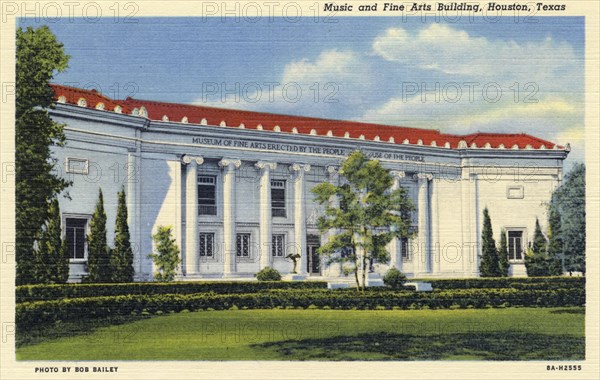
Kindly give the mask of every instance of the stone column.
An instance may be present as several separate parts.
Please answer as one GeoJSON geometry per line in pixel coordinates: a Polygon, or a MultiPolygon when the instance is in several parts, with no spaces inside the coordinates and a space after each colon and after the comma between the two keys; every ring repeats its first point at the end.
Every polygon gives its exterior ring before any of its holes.
{"type": "Polygon", "coordinates": [[[241,161],[238,159],[223,158],[218,164],[224,170],[223,179],[223,231],[224,235],[223,254],[224,267],[223,272],[223,276],[228,276],[236,272],[236,246],[235,211],[236,207],[235,188],[235,170],[241,166],[241,161]]]}
{"type": "Polygon", "coordinates": [[[259,197],[260,201],[259,208],[259,227],[260,231],[259,235],[260,259],[260,269],[266,268],[271,266],[272,257],[271,253],[272,237],[272,214],[271,191],[271,171],[276,169],[277,164],[273,162],[260,161],[255,164],[255,167],[261,171],[260,184],[260,193],[259,197]]]}
{"type": "Polygon", "coordinates": [[[128,151],[127,174],[127,188],[126,193],[128,217],[128,224],[131,238],[130,239],[134,257],[135,280],[139,280],[143,278],[142,273],[143,273],[140,236],[139,231],[140,206],[138,189],[141,174],[138,166],[137,165],[138,160],[136,156],[136,151],[128,151]]]}
{"type": "Polygon", "coordinates": [[[305,190],[305,173],[309,171],[311,167],[309,164],[292,164],[289,168],[291,172],[295,173],[294,182],[294,206],[294,241],[297,251],[301,255],[299,265],[300,269],[299,273],[302,277],[307,275],[308,251],[307,253],[306,234],[305,205],[304,188],[305,190]]]}
{"type": "Polygon", "coordinates": [[[418,195],[418,248],[414,258],[414,269],[415,275],[419,275],[428,272],[428,255],[430,247],[430,243],[429,239],[430,235],[429,204],[429,199],[428,182],[433,178],[431,174],[418,173],[413,176],[417,179],[418,195]]]}
{"type": "Polygon", "coordinates": [[[204,161],[202,157],[194,157],[187,155],[182,157],[182,161],[186,166],[186,178],[185,182],[186,200],[186,239],[184,259],[185,275],[187,276],[199,273],[198,260],[198,239],[199,235],[198,226],[198,215],[197,170],[198,165],[201,165],[204,161]]]}
{"type": "Polygon", "coordinates": [[[438,183],[435,183],[441,179],[433,179],[430,183],[431,205],[430,204],[431,216],[430,226],[431,230],[430,255],[431,261],[431,269],[432,273],[439,273],[441,268],[442,250],[439,239],[439,225],[438,198],[439,188],[438,183]]]}
{"type": "MultiPolygon", "coordinates": [[[[402,261],[401,242],[399,238],[393,238],[388,245],[387,249],[390,254],[391,258],[390,263],[390,268],[395,268],[402,272],[402,261]]],[[[393,183],[391,189],[393,191],[400,189],[400,183],[401,179],[405,177],[405,171],[391,171],[390,173],[393,178],[393,183]]]]}
{"type": "MultiPolygon", "coordinates": [[[[326,166],[326,171],[328,178],[329,182],[336,186],[340,185],[339,184],[339,166],[330,165],[326,166]]],[[[342,261],[338,263],[332,263],[329,267],[329,275],[339,277],[343,275],[343,266],[342,261]]],[[[334,208],[339,208],[339,199],[335,196],[329,200],[329,205],[334,208]]],[[[328,240],[334,236],[340,231],[332,228],[327,232],[326,236],[328,240]]],[[[337,253],[339,259],[340,255],[341,257],[341,253],[337,253]]]]}

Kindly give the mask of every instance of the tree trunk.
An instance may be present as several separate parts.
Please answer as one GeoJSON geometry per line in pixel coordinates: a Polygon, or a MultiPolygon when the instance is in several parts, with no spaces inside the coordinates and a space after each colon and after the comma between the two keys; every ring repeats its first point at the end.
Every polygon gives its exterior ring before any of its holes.
{"type": "Polygon", "coordinates": [[[366,286],[367,266],[366,255],[363,254],[362,261],[362,290],[364,293],[366,286]]]}
{"type": "Polygon", "coordinates": [[[358,274],[358,265],[355,265],[354,269],[354,273],[355,277],[357,291],[361,290],[360,289],[360,284],[358,274]]]}

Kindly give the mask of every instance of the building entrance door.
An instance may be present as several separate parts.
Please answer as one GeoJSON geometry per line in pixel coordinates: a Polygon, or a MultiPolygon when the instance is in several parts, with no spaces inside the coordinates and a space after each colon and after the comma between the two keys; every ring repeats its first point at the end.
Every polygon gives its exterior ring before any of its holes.
{"type": "Polygon", "coordinates": [[[320,258],[316,250],[320,247],[320,238],[315,235],[307,235],[307,272],[310,275],[317,276],[321,275],[321,271],[320,258]]]}

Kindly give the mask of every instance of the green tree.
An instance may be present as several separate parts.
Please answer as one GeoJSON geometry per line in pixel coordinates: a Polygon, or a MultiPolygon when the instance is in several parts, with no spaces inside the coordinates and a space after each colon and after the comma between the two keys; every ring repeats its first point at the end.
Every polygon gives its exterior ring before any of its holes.
{"type": "Polygon", "coordinates": [[[128,216],[127,211],[125,190],[123,188],[118,194],[118,204],[115,228],[115,245],[111,252],[110,260],[112,271],[112,278],[113,282],[132,282],[134,274],[133,261],[133,252],[131,246],[129,229],[127,221],[128,216]]]}
{"type": "Polygon", "coordinates": [[[344,181],[343,185],[337,186],[328,182],[321,183],[312,189],[316,202],[324,206],[324,211],[318,220],[318,227],[322,233],[332,230],[336,231],[335,235],[329,237],[328,242],[319,248],[318,253],[326,257],[329,262],[342,261],[351,265],[350,271],[354,273],[357,288],[364,290],[370,261],[377,262],[389,262],[389,254],[384,247],[395,237],[401,238],[411,236],[410,225],[410,213],[414,208],[404,189],[389,190],[394,180],[391,175],[377,160],[370,160],[361,151],[353,151],[342,164],[339,172],[344,181]],[[339,206],[331,199],[337,199],[339,206]]]}
{"type": "Polygon", "coordinates": [[[44,229],[38,242],[38,248],[35,254],[36,258],[35,267],[36,283],[53,284],[66,283],[69,273],[69,257],[66,243],[62,238],[60,209],[58,201],[55,197],[50,203],[48,221],[44,229]]]}
{"type": "Polygon", "coordinates": [[[172,237],[172,228],[169,226],[159,226],[157,233],[152,236],[155,243],[155,253],[150,254],[149,256],[153,261],[157,268],[157,272],[155,272],[154,277],[156,281],[165,282],[173,281],[175,277],[177,267],[181,262],[179,249],[172,237]]]}
{"type": "Polygon", "coordinates": [[[487,207],[483,211],[484,222],[483,220],[482,241],[482,255],[480,265],[480,275],[483,277],[497,277],[501,276],[498,254],[495,241],[493,237],[493,233],[491,221],[487,207]]]}
{"type": "Polygon", "coordinates": [[[547,252],[547,242],[542,232],[538,219],[536,217],[536,222],[533,241],[526,253],[525,258],[525,264],[528,276],[533,277],[546,276],[550,276],[549,263],[547,252]]]}
{"type": "Polygon", "coordinates": [[[51,145],[64,145],[63,125],[53,122],[47,111],[53,106],[53,92],[49,85],[55,73],[65,70],[68,65],[69,56],[64,53],[63,45],[58,42],[48,27],[44,26],[36,29],[29,27],[25,30],[19,28],[16,33],[16,111],[15,118],[16,216],[16,284],[34,283],[35,267],[34,242],[39,239],[43,228],[48,218],[49,207],[51,200],[68,186],[69,182],[52,173],[57,161],[51,154],[51,145]]]}
{"type": "Polygon", "coordinates": [[[93,215],[90,222],[90,233],[88,237],[88,269],[89,275],[86,281],[93,282],[103,282],[101,283],[111,282],[112,278],[112,271],[110,263],[110,251],[107,245],[106,230],[106,225],[107,217],[104,208],[104,204],[102,191],[100,188],[97,204],[93,215]]]}
{"type": "Polygon", "coordinates": [[[585,164],[578,163],[574,165],[570,172],[566,174],[562,185],[554,192],[551,202],[551,207],[557,210],[561,219],[560,235],[563,243],[564,263],[564,269],[569,272],[578,271],[585,273],[586,269],[585,261],[586,243],[585,180],[585,164]]]}
{"type": "Polygon", "coordinates": [[[561,229],[561,218],[559,212],[553,207],[549,207],[548,228],[548,241],[547,252],[549,263],[549,275],[558,276],[564,273],[563,265],[564,266],[563,260],[564,258],[563,251],[563,245],[561,229]]]}
{"type": "Polygon", "coordinates": [[[500,245],[498,251],[498,259],[500,275],[503,277],[507,277],[509,275],[509,271],[510,265],[508,257],[508,247],[506,231],[503,228],[501,232],[500,245]]]}

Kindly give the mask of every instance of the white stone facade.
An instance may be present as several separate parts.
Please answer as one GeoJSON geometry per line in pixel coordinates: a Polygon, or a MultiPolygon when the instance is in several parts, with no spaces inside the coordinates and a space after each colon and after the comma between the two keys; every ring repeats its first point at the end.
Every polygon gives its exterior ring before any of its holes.
{"type": "MultiPolygon", "coordinates": [[[[327,266],[309,254],[334,231],[321,236],[315,224],[320,208],[313,200],[312,188],[322,182],[339,180],[336,169],[348,153],[357,148],[378,159],[393,172],[396,186],[404,186],[416,206],[413,223],[418,232],[409,242],[393,241],[388,245],[392,258],[388,265],[375,264],[373,270],[381,275],[393,265],[411,277],[478,277],[483,208],[489,208],[496,242],[502,230],[512,231],[511,242],[523,250],[533,235],[536,217],[545,231],[547,203],[562,177],[562,163],[567,154],[566,149],[496,149],[463,146],[454,148],[421,144],[404,144],[360,138],[344,138],[322,135],[276,132],[247,127],[234,128],[218,125],[206,125],[150,119],[137,115],[123,114],[69,104],[58,104],[51,114],[55,120],[66,124],[67,146],[53,150],[63,175],[74,182],[68,189],[69,198],[59,197],[64,222],[91,218],[100,187],[104,195],[109,245],[113,243],[118,191],[124,186],[127,196],[131,240],[135,254],[135,280],[152,280],[153,265],[148,256],[153,250],[152,236],[160,225],[171,225],[183,258],[179,278],[183,280],[252,278],[262,268],[270,266],[285,274],[291,274],[293,264],[286,254],[299,252],[298,277],[310,279],[344,279],[339,263],[327,266]]],[[[81,258],[72,258],[70,279],[77,282],[85,273],[86,251],[81,258]]],[[[512,260],[511,272],[515,276],[526,275],[522,260],[512,260]]]]}

